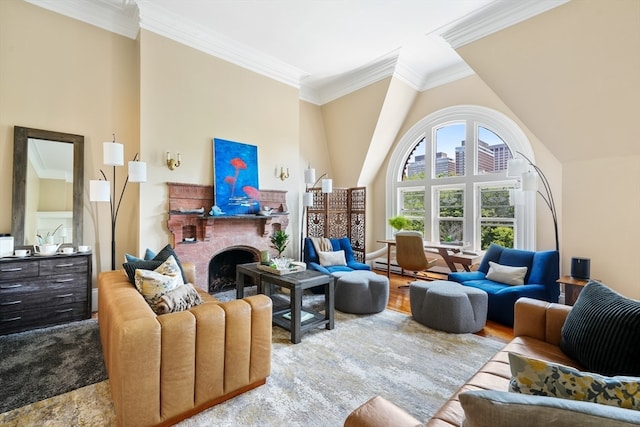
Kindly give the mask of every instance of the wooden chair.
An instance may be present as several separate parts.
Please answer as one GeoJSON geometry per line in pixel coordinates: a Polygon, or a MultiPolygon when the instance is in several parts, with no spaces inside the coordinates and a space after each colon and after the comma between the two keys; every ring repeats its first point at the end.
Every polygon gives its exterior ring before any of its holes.
{"type": "MultiPolygon", "coordinates": [[[[396,246],[396,263],[404,270],[413,271],[414,280],[418,280],[417,273],[421,271],[425,271],[432,267],[437,261],[437,259],[428,259],[424,249],[423,237],[421,233],[416,231],[401,231],[395,234],[396,246]]],[[[409,287],[407,284],[399,287],[409,287]]]]}

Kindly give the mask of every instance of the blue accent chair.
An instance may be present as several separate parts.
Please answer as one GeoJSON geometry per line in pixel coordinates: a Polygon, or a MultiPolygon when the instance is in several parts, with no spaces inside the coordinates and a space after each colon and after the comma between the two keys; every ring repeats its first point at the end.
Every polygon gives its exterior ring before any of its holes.
{"type": "Polygon", "coordinates": [[[367,270],[371,270],[371,267],[367,264],[361,263],[355,260],[353,250],[350,241],[347,237],[337,239],[331,238],[330,240],[334,251],[344,250],[345,254],[346,266],[324,266],[320,265],[318,254],[310,238],[305,238],[304,245],[304,261],[307,265],[307,269],[316,270],[326,274],[329,274],[340,271],[367,270]]]}
{"type": "Polygon", "coordinates": [[[560,290],[559,285],[556,281],[559,277],[559,254],[556,250],[548,251],[528,251],[506,248],[492,243],[485,254],[477,271],[469,272],[456,272],[448,274],[448,280],[456,282],[483,290],[488,293],[488,309],[487,318],[508,326],[513,326],[514,316],[514,304],[519,297],[527,297],[557,303],[559,298],[560,290]],[[489,261],[507,266],[518,267],[527,266],[527,271],[523,285],[512,286],[486,279],[486,275],[489,269],[489,261]]]}

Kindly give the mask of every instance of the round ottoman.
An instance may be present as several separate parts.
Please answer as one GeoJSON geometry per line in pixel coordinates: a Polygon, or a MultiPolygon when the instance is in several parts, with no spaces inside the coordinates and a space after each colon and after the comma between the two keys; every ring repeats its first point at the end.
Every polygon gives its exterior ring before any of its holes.
{"type": "Polygon", "coordinates": [[[432,282],[411,282],[410,287],[410,303],[412,314],[415,320],[424,325],[434,329],[455,333],[472,333],[480,331],[486,323],[488,298],[487,293],[479,289],[462,285],[451,281],[434,281],[432,282]]]}
{"type": "Polygon", "coordinates": [[[335,308],[343,312],[357,314],[362,314],[377,313],[382,311],[386,308],[389,297],[389,279],[385,276],[379,275],[371,271],[361,270],[357,270],[350,272],[336,272],[332,274],[337,278],[335,288],[335,308]]]}

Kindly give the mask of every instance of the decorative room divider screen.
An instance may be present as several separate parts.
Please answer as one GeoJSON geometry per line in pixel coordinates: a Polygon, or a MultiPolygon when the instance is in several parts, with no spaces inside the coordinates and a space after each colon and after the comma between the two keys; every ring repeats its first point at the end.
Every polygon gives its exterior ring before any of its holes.
{"type": "Polygon", "coordinates": [[[347,236],[350,240],[354,253],[355,259],[360,262],[364,262],[366,250],[365,243],[366,187],[356,187],[354,188],[333,188],[332,193],[322,193],[321,188],[313,188],[308,190],[313,193],[313,205],[307,209],[307,237],[316,237],[339,238],[347,236]]]}

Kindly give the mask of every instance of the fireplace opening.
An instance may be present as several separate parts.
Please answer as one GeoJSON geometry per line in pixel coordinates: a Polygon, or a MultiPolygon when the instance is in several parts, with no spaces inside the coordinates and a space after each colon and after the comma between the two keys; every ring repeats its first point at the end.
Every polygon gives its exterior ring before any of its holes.
{"type": "Polygon", "coordinates": [[[208,292],[211,294],[223,291],[229,288],[235,288],[236,272],[236,265],[246,263],[256,262],[259,261],[259,251],[247,248],[230,248],[214,256],[209,263],[209,279],[208,292]]]}

